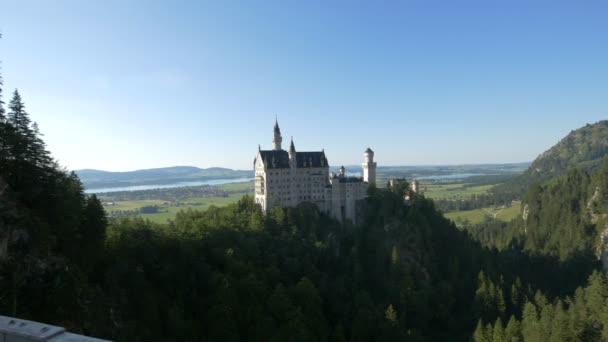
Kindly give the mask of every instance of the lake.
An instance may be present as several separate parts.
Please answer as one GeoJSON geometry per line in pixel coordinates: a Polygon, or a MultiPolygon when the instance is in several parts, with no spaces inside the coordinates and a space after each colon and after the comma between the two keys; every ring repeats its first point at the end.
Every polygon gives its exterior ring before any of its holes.
{"type": "Polygon", "coordinates": [[[103,193],[123,191],[135,191],[142,190],[161,189],[183,187],[189,186],[212,185],[217,185],[233,183],[238,183],[252,181],[254,178],[234,178],[232,179],[218,179],[202,181],[197,181],[181,182],[169,184],[159,184],[141,185],[118,187],[100,188],[86,189],[85,192],[90,194],[95,193],[103,193]]]}
{"type": "MultiPolygon", "coordinates": [[[[159,184],[141,185],[117,187],[101,188],[86,189],[84,193],[103,193],[123,191],[132,191],[156,189],[161,189],[183,187],[189,186],[212,185],[217,185],[252,181],[254,178],[235,178],[231,179],[219,179],[200,181],[181,182],[168,184],[159,184]]],[[[429,179],[433,180],[466,178],[474,176],[485,175],[478,173],[454,173],[456,174],[438,175],[434,175],[418,177],[415,179],[429,179]]],[[[360,177],[361,173],[353,172],[348,174],[348,176],[356,176],[360,177]]]]}

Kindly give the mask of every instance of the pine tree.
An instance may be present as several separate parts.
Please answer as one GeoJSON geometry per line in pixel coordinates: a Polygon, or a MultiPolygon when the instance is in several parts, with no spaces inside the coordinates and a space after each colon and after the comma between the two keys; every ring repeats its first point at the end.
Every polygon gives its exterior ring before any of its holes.
{"type": "Polygon", "coordinates": [[[538,315],[537,310],[535,306],[532,302],[527,302],[524,307],[522,318],[522,336],[526,342],[543,342],[543,337],[541,334],[541,330],[539,326],[538,315]]]}
{"type": "Polygon", "coordinates": [[[392,325],[397,325],[398,323],[398,319],[397,312],[394,308],[392,304],[389,304],[389,305],[385,311],[385,317],[388,322],[392,325]]]}
{"type": "Polygon", "coordinates": [[[506,342],[505,337],[505,333],[502,322],[501,318],[498,318],[495,323],[494,326],[492,336],[492,342],[506,342]]]}
{"type": "Polygon", "coordinates": [[[542,307],[539,306],[540,314],[539,325],[540,335],[546,338],[551,335],[552,323],[554,319],[554,310],[552,304],[547,304],[542,307]]]}
{"type": "Polygon", "coordinates": [[[108,223],[105,211],[99,199],[93,194],[87,198],[85,208],[83,214],[83,218],[80,235],[82,238],[81,246],[82,250],[82,257],[79,261],[87,264],[81,266],[89,268],[99,261],[102,255],[103,251],[106,234],[106,228],[108,223]]]}
{"type": "Polygon", "coordinates": [[[6,112],[4,107],[5,103],[3,100],[2,94],[3,88],[3,79],[1,75],[0,76],[0,124],[4,123],[6,120],[6,112]]]}
{"type": "Polygon", "coordinates": [[[480,320],[479,320],[473,335],[473,338],[474,342],[490,342],[487,331],[483,324],[484,323],[480,320]]]}
{"type": "MultiPolygon", "coordinates": [[[[4,85],[2,76],[0,73],[0,137],[2,137],[2,133],[1,129],[2,127],[2,123],[4,123],[6,119],[6,114],[4,106],[5,104],[2,97],[3,85],[4,85]]],[[[0,35],[0,39],[2,37],[1,33],[0,35]]],[[[1,139],[0,142],[1,144],[1,139]]]]}
{"type": "Polygon", "coordinates": [[[13,92],[13,96],[9,104],[8,122],[14,127],[18,134],[25,135],[30,131],[30,125],[31,121],[29,118],[29,116],[25,110],[25,106],[21,96],[17,89],[13,92]]]}
{"type": "Polygon", "coordinates": [[[42,139],[42,135],[40,132],[38,124],[34,121],[31,128],[33,139],[31,144],[29,153],[31,162],[35,165],[39,167],[48,167],[52,160],[49,153],[46,149],[46,145],[42,139]]]}
{"type": "Polygon", "coordinates": [[[3,79],[0,73],[0,165],[3,164],[6,158],[6,152],[5,152],[7,144],[7,139],[6,114],[4,106],[4,102],[2,97],[3,83],[3,79]]]}
{"type": "Polygon", "coordinates": [[[12,98],[9,104],[9,111],[7,117],[7,121],[9,130],[7,139],[9,159],[14,160],[16,164],[13,167],[13,184],[18,184],[20,178],[26,178],[26,175],[23,175],[24,168],[23,161],[30,161],[30,151],[35,139],[34,134],[30,127],[31,121],[28,114],[25,110],[25,106],[18,90],[15,90],[12,98]]]}
{"type": "Polygon", "coordinates": [[[505,317],[506,313],[506,304],[504,298],[503,291],[501,287],[497,286],[496,289],[496,300],[495,298],[496,303],[496,307],[497,313],[499,317],[505,317]]]}
{"type": "Polygon", "coordinates": [[[515,312],[515,311],[520,309],[522,305],[522,287],[521,280],[517,277],[515,282],[511,287],[510,300],[511,308],[511,312],[515,312]]]}
{"type": "Polygon", "coordinates": [[[606,277],[603,273],[595,271],[590,277],[589,275],[588,284],[589,284],[585,291],[585,300],[586,304],[589,309],[591,315],[595,320],[599,320],[602,312],[605,311],[606,300],[608,297],[608,285],[606,279],[606,277]]]}
{"type": "Polygon", "coordinates": [[[523,339],[521,335],[521,329],[519,321],[514,317],[516,316],[511,316],[507,325],[505,329],[504,336],[505,341],[510,342],[519,342],[523,341],[523,339]]]}
{"type": "Polygon", "coordinates": [[[553,342],[570,341],[574,339],[571,333],[570,324],[568,317],[563,307],[563,303],[559,299],[555,305],[554,312],[554,318],[551,324],[551,328],[550,341],[553,342]]]}
{"type": "Polygon", "coordinates": [[[491,323],[487,323],[485,327],[485,335],[488,342],[492,342],[493,332],[493,328],[491,323]]]}

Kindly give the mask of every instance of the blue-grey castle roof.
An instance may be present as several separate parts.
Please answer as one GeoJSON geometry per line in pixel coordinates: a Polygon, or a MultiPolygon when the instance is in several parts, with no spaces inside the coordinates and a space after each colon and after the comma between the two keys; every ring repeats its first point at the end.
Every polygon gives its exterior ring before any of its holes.
{"type": "MultiPolygon", "coordinates": [[[[275,169],[290,168],[289,152],[282,150],[260,150],[259,153],[264,163],[268,169],[275,169]]],[[[315,152],[295,152],[296,162],[296,168],[302,168],[311,167],[315,168],[322,167],[328,167],[328,162],[324,152],[323,151],[315,152]]]]}

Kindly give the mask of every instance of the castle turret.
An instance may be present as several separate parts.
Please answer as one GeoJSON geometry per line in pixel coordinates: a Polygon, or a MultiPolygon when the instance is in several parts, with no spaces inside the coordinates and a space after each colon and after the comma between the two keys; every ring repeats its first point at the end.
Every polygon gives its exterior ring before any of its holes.
{"type": "Polygon", "coordinates": [[[274,150],[281,150],[282,148],[281,146],[282,142],[282,138],[280,130],[278,123],[278,119],[277,121],[276,119],[274,129],[274,133],[273,140],[274,150]]]}
{"type": "Polygon", "coordinates": [[[374,156],[374,152],[368,147],[364,153],[364,163],[362,164],[363,172],[363,178],[364,182],[371,184],[376,184],[376,167],[377,163],[373,161],[374,156]]]}
{"type": "Polygon", "coordinates": [[[296,151],[295,146],[293,140],[293,136],[291,139],[290,148],[288,153],[289,157],[290,167],[294,168],[295,166],[296,168],[296,151]]]}

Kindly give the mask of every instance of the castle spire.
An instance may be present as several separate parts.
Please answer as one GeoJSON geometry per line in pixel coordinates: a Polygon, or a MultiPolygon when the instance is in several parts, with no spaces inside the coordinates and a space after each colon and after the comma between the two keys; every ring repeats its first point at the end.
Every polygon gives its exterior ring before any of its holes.
{"type": "Polygon", "coordinates": [[[281,149],[282,138],[278,122],[278,118],[275,118],[274,134],[273,139],[274,150],[281,150],[282,148],[281,149]]]}
{"type": "Polygon", "coordinates": [[[293,141],[293,137],[291,137],[290,151],[289,149],[290,152],[295,152],[296,150],[295,151],[295,146],[293,141]]]}

